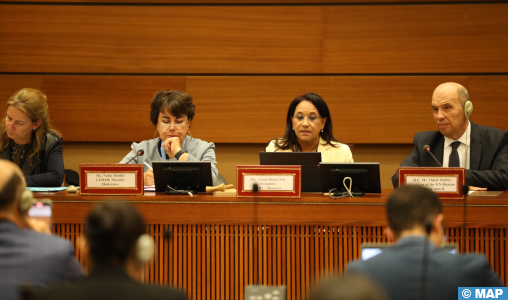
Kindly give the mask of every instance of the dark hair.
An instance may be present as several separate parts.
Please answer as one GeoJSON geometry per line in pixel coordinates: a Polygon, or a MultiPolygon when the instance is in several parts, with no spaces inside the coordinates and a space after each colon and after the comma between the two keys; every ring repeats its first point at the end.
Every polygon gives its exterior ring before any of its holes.
{"type": "Polygon", "coordinates": [[[0,210],[4,209],[12,205],[15,201],[19,195],[19,188],[22,184],[22,178],[18,173],[13,171],[8,181],[1,187],[0,194],[0,210]]]}
{"type": "Polygon", "coordinates": [[[167,110],[172,116],[179,117],[183,115],[187,115],[189,120],[192,120],[195,114],[195,106],[190,95],[186,92],[175,90],[168,90],[159,92],[153,98],[151,103],[150,118],[153,125],[157,125],[158,121],[159,113],[167,110]]]}
{"type": "Polygon", "coordinates": [[[433,220],[433,218],[442,212],[441,204],[437,195],[429,189],[421,186],[413,185],[405,185],[395,190],[389,197],[386,206],[389,225],[396,236],[400,236],[402,231],[412,229],[418,225],[424,226],[433,220]]]}
{"type": "Polygon", "coordinates": [[[118,263],[123,264],[136,245],[138,238],[145,233],[145,223],[139,212],[132,206],[124,202],[108,202],[99,204],[95,206],[87,217],[86,226],[86,235],[90,250],[90,254],[93,261],[101,263],[118,263]]]}
{"type": "Polygon", "coordinates": [[[320,137],[326,141],[325,145],[330,145],[336,147],[337,145],[331,142],[340,142],[333,137],[331,116],[326,102],[318,95],[314,93],[306,93],[295,98],[289,106],[286,119],[286,127],[284,137],[276,139],[276,147],[282,150],[290,150],[294,152],[301,151],[301,147],[298,141],[298,139],[293,129],[292,118],[297,106],[303,101],[309,101],[316,107],[321,118],[328,118],[322,132],[320,132],[320,137]]]}
{"type": "Polygon", "coordinates": [[[318,285],[311,293],[309,300],[387,300],[388,298],[382,288],[371,278],[359,273],[349,273],[341,277],[333,277],[325,280],[318,285]]]}

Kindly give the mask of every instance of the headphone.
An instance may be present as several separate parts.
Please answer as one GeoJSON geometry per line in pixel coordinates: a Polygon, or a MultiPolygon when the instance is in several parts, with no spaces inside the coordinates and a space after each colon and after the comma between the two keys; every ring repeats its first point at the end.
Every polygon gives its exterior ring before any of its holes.
{"type": "Polygon", "coordinates": [[[155,244],[153,239],[147,234],[142,234],[138,239],[136,243],[136,256],[139,262],[143,264],[147,262],[154,256],[155,248],[155,244]]]}
{"type": "Polygon", "coordinates": [[[425,231],[427,235],[430,235],[431,234],[433,225],[432,222],[429,221],[425,223],[424,226],[425,231]]]}
{"type": "Polygon", "coordinates": [[[465,104],[464,107],[464,114],[466,118],[467,119],[469,120],[471,113],[472,115],[473,110],[473,106],[472,102],[468,100],[465,104]]]}
{"type": "MultiPolygon", "coordinates": [[[[142,234],[138,239],[136,243],[136,256],[138,260],[141,264],[148,262],[154,256],[155,250],[155,243],[153,239],[147,234],[142,234]]],[[[163,235],[164,239],[172,239],[172,232],[169,228],[165,228],[163,235]]]]}
{"type": "Polygon", "coordinates": [[[19,206],[19,210],[22,215],[25,215],[32,206],[36,201],[33,196],[33,194],[30,190],[26,189],[24,189],[20,196],[19,206]]]}

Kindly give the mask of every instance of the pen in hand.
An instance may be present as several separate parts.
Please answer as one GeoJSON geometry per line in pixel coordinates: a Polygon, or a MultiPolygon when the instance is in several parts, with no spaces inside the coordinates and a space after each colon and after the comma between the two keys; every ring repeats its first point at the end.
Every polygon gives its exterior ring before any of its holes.
{"type": "Polygon", "coordinates": [[[143,163],[150,169],[154,169],[146,162],[143,163]]]}

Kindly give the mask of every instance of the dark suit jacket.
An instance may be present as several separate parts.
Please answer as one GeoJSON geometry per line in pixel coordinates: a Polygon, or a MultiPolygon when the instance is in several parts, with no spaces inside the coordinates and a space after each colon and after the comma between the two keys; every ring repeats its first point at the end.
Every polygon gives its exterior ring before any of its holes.
{"type": "Polygon", "coordinates": [[[87,278],[73,283],[62,285],[34,294],[32,300],[66,300],[70,299],[75,300],[109,300],[113,299],[132,300],[156,300],[160,299],[175,300],[186,300],[187,298],[184,292],[171,288],[145,285],[135,281],[121,268],[101,265],[95,267],[87,278]]]}
{"type": "Polygon", "coordinates": [[[68,280],[78,279],[82,277],[81,269],[80,265],[74,256],[74,250],[71,244],[67,241],[61,238],[54,236],[40,233],[27,229],[21,229],[16,225],[10,221],[0,220],[0,298],[3,300],[11,300],[18,299],[18,286],[23,285],[34,287],[46,286],[68,280]]]}
{"type": "MultiPolygon", "coordinates": [[[[508,190],[508,132],[503,130],[485,126],[477,125],[471,121],[471,138],[469,150],[470,154],[470,169],[466,171],[465,177],[466,184],[478,187],[484,187],[490,190],[508,190]]],[[[427,131],[416,133],[413,140],[414,148],[407,158],[402,162],[400,166],[417,167],[440,167],[428,152],[423,149],[424,145],[429,145],[433,154],[442,165],[443,160],[444,137],[439,131],[427,131]]],[[[398,169],[392,177],[392,181],[394,188],[398,187],[398,169]]]]}
{"type": "MultiPolygon", "coordinates": [[[[43,147],[37,154],[32,157],[32,164],[31,166],[28,157],[33,153],[33,149],[31,148],[25,153],[25,160],[23,164],[22,169],[28,187],[58,187],[62,185],[64,177],[64,166],[62,152],[62,139],[52,132],[48,132],[46,135],[46,139],[43,147]]],[[[0,153],[0,159],[11,160],[11,148],[10,146],[0,153]]]]}
{"type": "MultiPolygon", "coordinates": [[[[366,261],[358,261],[351,263],[348,267],[348,272],[361,272],[371,276],[384,288],[391,300],[419,299],[421,284],[424,237],[408,237],[399,240],[395,246],[384,251],[380,254],[366,261]]],[[[490,268],[485,258],[479,255],[454,255],[443,249],[435,248],[428,240],[429,254],[426,293],[426,299],[439,300],[457,299],[457,287],[498,287],[503,286],[499,278],[490,268]]]]}

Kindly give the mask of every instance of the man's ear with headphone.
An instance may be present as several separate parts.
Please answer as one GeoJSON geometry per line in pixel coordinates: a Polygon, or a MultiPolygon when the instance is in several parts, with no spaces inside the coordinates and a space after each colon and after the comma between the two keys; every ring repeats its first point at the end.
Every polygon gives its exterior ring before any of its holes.
{"type": "Polygon", "coordinates": [[[465,105],[464,106],[464,114],[466,118],[467,119],[469,120],[471,113],[472,115],[473,109],[473,105],[471,101],[466,101],[465,105]]]}

